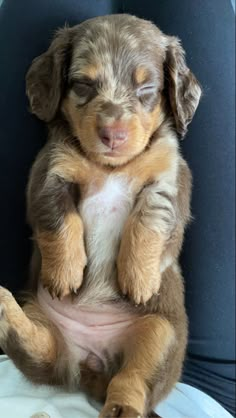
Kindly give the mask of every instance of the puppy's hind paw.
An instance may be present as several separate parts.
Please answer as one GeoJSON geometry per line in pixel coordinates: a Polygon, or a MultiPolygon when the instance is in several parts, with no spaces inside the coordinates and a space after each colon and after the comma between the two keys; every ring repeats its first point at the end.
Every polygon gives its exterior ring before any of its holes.
{"type": "Polygon", "coordinates": [[[0,321],[3,320],[4,316],[4,312],[5,312],[9,303],[11,303],[12,299],[14,302],[14,298],[10,291],[5,288],[1,286],[0,287],[0,321]]]}
{"type": "Polygon", "coordinates": [[[19,331],[24,324],[24,321],[22,321],[22,317],[24,318],[23,312],[21,308],[16,301],[14,297],[10,291],[0,286],[0,345],[3,345],[3,343],[7,337],[9,329],[14,329],[19,331]]]}
{"type": "Polygon", "coordinates": [[[7,336],[9,328],[6,311],[7,313],[7,308],[12,299],[14,300],[14,299],[11,293],[6,289],[1,286],[0,287],[0,346],[3,346],[3,342],[4,342],[7,336]]]}

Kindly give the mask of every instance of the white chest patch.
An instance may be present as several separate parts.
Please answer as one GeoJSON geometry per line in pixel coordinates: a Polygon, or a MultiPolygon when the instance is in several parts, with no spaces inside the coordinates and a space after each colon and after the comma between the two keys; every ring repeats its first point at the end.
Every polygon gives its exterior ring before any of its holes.
{"type": "Polygon", "coordinates": [[[120,175],[109,176],[101,189],[97,192],[89,196],[83,200],[80,206],[80,212],[84,225],[87,256],[90,264],[90,268],[94,273],[106,269],[106,265],[113,265],[117,255],[118,247],[124,224],[132,208],[133,200],[128,179],[120,175]]]}

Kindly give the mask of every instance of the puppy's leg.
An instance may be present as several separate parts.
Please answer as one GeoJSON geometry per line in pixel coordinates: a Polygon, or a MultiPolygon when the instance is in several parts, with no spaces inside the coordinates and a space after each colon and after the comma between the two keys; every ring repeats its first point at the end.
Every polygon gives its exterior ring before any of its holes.
{"type": "Polygon", "coordinates": [[[128,296],[135,304],[145,303],[155,294],[157,294],[160,287],[161,279],[160,261],[166,238],[164,234],[159,234],[144,225],[141,218],[137,216],[131,216],[128,220],[123,233],[120,249],[117,261],[118,273],[118,280],[120,288],[123,294],[128,296]]]}
{"type": "Polygon", "coordinates": [[[77,185],[71,183],[57,172],[54,172],[54,167],[51,160],[57,151],[49,149],[48,152],[44,152],[40,154],[33,167],[28,187],[28,218],[34,232],[34,236],[41,255],[41,277],[44,287],[47,287],[52,296],[63,297],[71,293],[76,292],[81,285],[83,277],[83,271],[87,261],[84,247],[83,224],[81,219],[77,210],[78,200],[78,189],[77,185]]]}
{"type": "Polygon", "coordinates": [[[139,319],[133,329],[133,334],[126,343],[123,366],[118,374],[113,377],[108,387],[106,402],[104,407],[101,412],[99,418],[132,418],[145,417],[150,412],[149,407],[149,403],[152,389],[154,384],[160,388],[156,400],[161,400],[165,393],[167,381],[173,379],[173,376],[169,376],[165,371],[165,364],[170,352],[176,341],[175,332],[172,326],[167,320],[157,316],[149,315],[139,319]]]}
{"type": "MultiPolygon", "coordinates": [[[[142,189],[138,196],[134,209],[127,221],[122,236],[120,249],[117,262],[118,272],[118,280],[122,293],[128,295],[136,304],[145,303],[151,298],[153,294],[157,294],[161,283],[161,263],[162,255],[174,229],[177,223],[176,196],[177,192],[176,181],[176,162],[172,164],[174,168],[166,170],[172,160],[170,151],[165,150],[163,157],[162,163],[159,168],[165,171],[161,174],[154,171],[155,164],[159,161],[154,152],[154,164],[149,165],[147,160],[143,168],[147,167],[148,171],[140,174],[141,179],[145,178],[144,173],[151,183],[142,189]],[[156,175],[155,179],[150,180],[150,169],[156,175]],[[165,152],[168,156],[164,158],[165,152]]],[[[141,169],[145,160],[141,160],[142,164],[137,169],[141,169]]]]}
{"type": "Polygon", "coordinates": [[[66,348],[63,343],[62,337],[47,320],[41,310],[37,302],[26,303],[23,311],[16,301],[11,293],[6,289],[0,286],[0,345],[4,352],[12,359],[15,364],[23,373],[27,377],[35,383],[56,384],[64,384],[68,374],[67,365],[62,363],[60,356],[61,349],[65,350],[65,358],[67,357],[66,348]]]}
{"type": "Polygon", "coordinates": [[[190,214],[191,174],[186,164],[182,161],[180,166],[176,184],[171,180],[171,172],[169,180],[167,177],[144,188],[140,194],[133,212],[126,223],[121,241],[121,245],[117,262],[118,268],[118,280],[122,292],[127,295],[136,303],[144,303],[148,301],[154,293],[158,292],[161,282],[161,276],[164,270],[172,264],[178,257],[182,244],[185,225],[190,220],[190,214]]]}
{"type": "Polygon", "coordinates": [[[145,189],[140,196],[133,213],[129,218],[125,226],[122,238],[117,262],[118,270],[118,280],[122,293],[128,295],[136,304],[145,303],[151,298],[153,294],[157,294],[161,283],[161,266],[162,256],[169,239],[176,226],[177,220],[175,200],[168,194],[160,190],[159,184],[153,184],[145,189]]]}
{"type": "Polygon", "coordinates": [[[47,287],[52,296],[56,296],[62,298],[71,293],[76,293],[81,285],[83,278],[83,272],[87,262],[84,241],[84,230],[83,223],[78,211],[78,206],[79,194],[82,193],[84,186],[97,179],[98,183],[103,179],[104,173],[77,152],[72,146],[62,143],[58,143],[56,147],[39,157],[33,167],[32,173],[28,189],[28,205],[29,219],[35,233],[35,237],[41,254],[42,260],[41,276],[44,287],[47,287]],[[48,165],[45,166],[45,161],[49,160],[48,165]]]}

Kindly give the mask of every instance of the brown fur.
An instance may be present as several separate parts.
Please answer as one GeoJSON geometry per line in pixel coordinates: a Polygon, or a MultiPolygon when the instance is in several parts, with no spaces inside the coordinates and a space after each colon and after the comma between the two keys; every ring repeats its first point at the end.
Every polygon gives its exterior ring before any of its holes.
{"type": "Polygon", "coordinates": [[[182,47],[177,38],[166,36],[151,23],[128,15],[117,15],[92,19],[74,27],[60,30],[47,51],[33,61],[26,78],[27,90],[32,112],[49,124],[49,140],[36,159],[31,172],[27,195],[28,217],[35,239],[30,288],[34,296],[27,297],[22,310],[8,291],[0,287],[0,344],[26,376],[33,381],[77,387],[105,404],[99,418],[151,417],[154,406],[166,396],[180,377],[187,339],[187,321],[184,306],[183,282],[178,263],[185,227],[190,218],[191,174],[178,149],[177,136],[184,135],[198,105],[201,93],[200,86],[186,64],[182,47]],[[118,352],[111,358],[107,347],[107,365],[100,364],[97,359],[89,358],[84,362],[78,363],[68,342],[44,314],[37,299],[37,285],[40,279],[53,296],[62,297],[79,290],[78,300],[104,300],[117,305],[135,319],[121,339],[118,352]],[[89,264],[85,270],[87,259],[83,223],[78,208],[85,197],[103,188],[108,176],[119,175],[127,177],[131,185],[132,203],[117,252],[117,267],[109,264],[109,282],[101,280],[94,287],[89,280],[89,264]],[[128,140],[120,145],[117,151],[108,152],[108,148],[99,140],[98,129],[112,124],[128,131],[128,140]],[[141,89],[147,81],[151,86],[150,90],[141,89]]]}

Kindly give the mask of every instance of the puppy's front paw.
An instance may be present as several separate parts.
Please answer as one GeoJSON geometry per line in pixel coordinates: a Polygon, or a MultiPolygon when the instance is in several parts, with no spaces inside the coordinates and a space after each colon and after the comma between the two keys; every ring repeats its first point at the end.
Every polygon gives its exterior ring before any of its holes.
{"type": "Polygon", "coordinates": [[[135,304],[146,304],[150,300],[153,295],[158,293],[161,279],[161,275],[159,271],[154,266],[152,270],[148,264],[145,270],[146,260],[144,265],[140,265],[140,260],[131,260],[129,256],[126,256],[125,259],[119,257],[118,266],[118,280],[121,291],[123,295],[127,295],[135,304]]]}
{"type": "Polygon", "coordinates": [[[142,414],[140,413],[135,409],[129,406],[113,404],[114,403],[110,403],[106,405],[105,405],[101,412],[99,416],[99,418],[144,418],[142,414]]]}
{"type": "Polygon", "coordinates": [[[47,288],[52,297],[58,297],[60,300],[66,296],[76,294],[81,286],[83,278],[84,269],[87,263],[87,259],[83,244],[81,247],[74,251],[65,251],[61,258],[57,257],[42,257],[42,261],[41,278],[43,286],[47,288]]]}

